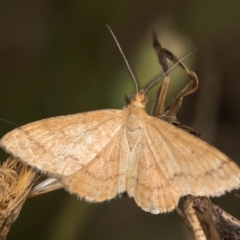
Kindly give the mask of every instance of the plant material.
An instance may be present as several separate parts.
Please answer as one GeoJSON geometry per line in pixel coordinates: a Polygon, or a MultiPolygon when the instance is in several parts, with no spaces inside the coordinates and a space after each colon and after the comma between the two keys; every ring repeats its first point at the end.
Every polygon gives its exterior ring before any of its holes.
{"type": "Polygon", "coordinates": [[[0,240],[5,240],[11,226],[18,216],[21,209],[33,186],[39,179],[41,175],[31,167],[25,165],[13,157],[11,155],[2,165],[0,169],[0,240]]]}

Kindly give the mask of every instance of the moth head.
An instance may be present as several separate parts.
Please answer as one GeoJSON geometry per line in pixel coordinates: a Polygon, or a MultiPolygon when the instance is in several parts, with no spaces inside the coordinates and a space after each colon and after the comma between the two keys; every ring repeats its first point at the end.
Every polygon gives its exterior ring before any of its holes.
{"type": "Polygon", "coordinates": [[[139,92],[135,94],[134,94],[131,99],[131,105],[137,106],[137,107],[145,109],[146,103],[148,102],[148,98],[146,97],[144,93],[140,92],[139,92]]]}

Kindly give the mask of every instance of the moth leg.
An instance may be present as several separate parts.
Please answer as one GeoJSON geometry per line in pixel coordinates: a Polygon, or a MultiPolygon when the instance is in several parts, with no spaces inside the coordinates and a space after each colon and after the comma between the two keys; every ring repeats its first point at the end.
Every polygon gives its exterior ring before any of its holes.
{"type": "Polygon", "coordinates": [[[48,178],[46,179],[35,186],[31,191],[29,195],[29,197],[32,197],[40,195],[44,193],[45,193],[59,189],[64,187],[63,185],[58,179],[54,178],[48,178]]]}

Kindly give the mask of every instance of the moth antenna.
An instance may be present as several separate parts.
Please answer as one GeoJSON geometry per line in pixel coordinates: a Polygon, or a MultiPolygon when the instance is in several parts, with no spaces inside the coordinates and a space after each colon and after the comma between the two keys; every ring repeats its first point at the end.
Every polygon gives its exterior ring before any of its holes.
{"type": "Polygon", "coordinates": [[[151,82],[142,90],[145,95],[150,89],[151,88],[159,82],[163,77],[167,76],[167,74],[183,61],[185,59],[191,55],[193,53],[199,49],[194,49],[194,50],[186,55],[178,61],[165,72],[160,76],[156,78],[156,79],[151,82]]]}
{"type": "Polygon", "coordinates": [[[8,123],[17,127],[19,127],[19,125],[10,121],[0,118],[0,122],[1,121],[8,123]]]}
{"type": "Polygon", "coordinates": [[[108,25],[106,25],[110,32],[120,52],[124,60],[129,72],[130,73],[132,78],[134,82],[136,93],[140,92],[139,91],[138,82],[130,66],[126,57],[123,52],[123,50],[122,50],[120,45],[116,37],[111,29],[108,25]]]}

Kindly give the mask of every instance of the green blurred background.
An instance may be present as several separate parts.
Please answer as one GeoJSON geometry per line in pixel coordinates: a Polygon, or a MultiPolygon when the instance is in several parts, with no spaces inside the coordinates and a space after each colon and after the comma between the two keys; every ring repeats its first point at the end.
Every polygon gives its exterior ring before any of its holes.
{"type": "MultiPolygon", "coordinates": [[[[240,164],[240,124],[240,105],[239,101],[240,83],[239,79],[240,73],[240,1],[235,0],[201,1],[188,0],[170,1],[153,0],[145,1],[115,1],[111,0],[99,1],[28,0],[22,1],[0,1],[0,117],[19,125],[49,117],[105,108],[122,108],[124,104],[124,94],[133,92],[134,88],[124,62],[105,24],[109,24],[115,33],[137,77],[143,86],[161,72],[151,43],[151,31],[153,27],[158,33],[161,43],[180,57],[198,48],[185,62],[199,75],[200,85],[198,92],[184,100],[182,108],[178,116],[181,123],[190,125],[203,134],[202,138],[219,148],[240,164]]],[[[132,200],[125,197],[115,199],[109,202],[98,204],[88,204],[61,190],[27,200],[17,220],[12,228],[8,239],[31,240],[93,240],[97,239],[118,240],[192,239],[182,222],[175,212],[156,216],[143,212],[132,200]]],[[[234,216],[240,218],[240,201],[229,195],[212,200],[234,216]]],[[[172,84],[169,92],[168,101],[182,88],[188,79],[181,69],[174,70],[171,76],[172,84]]],[[[13,125],[0,121],[0,136],[13,129],[13,125]]],[[[1,149],[0,156],[3,161],[7,156],[1,149]]],[[[150,94],[155,94],[153,89],[150,94]]]]}

